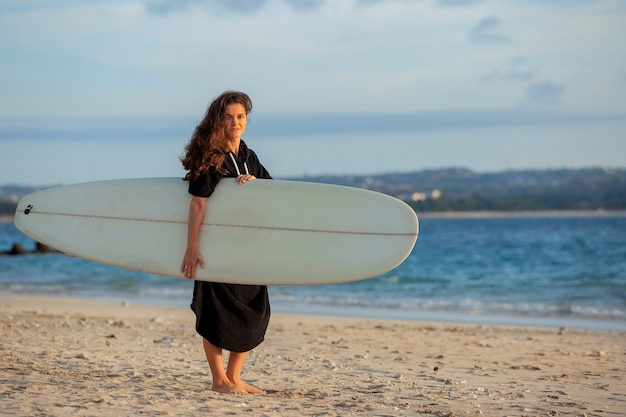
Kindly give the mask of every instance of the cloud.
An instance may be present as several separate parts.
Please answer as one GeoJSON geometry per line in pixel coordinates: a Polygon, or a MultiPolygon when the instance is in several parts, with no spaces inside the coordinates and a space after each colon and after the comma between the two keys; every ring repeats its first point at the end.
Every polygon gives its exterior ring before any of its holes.
{"type": "Polygon", "coordinates": [[[165,15],[173,13],[180,12],[187,10],[191,5],[193,1],[183,0],[159,0],[157,1],[149,1],[145,3],[145,7],[149,14],[158,15],[165,15]]]}
{"type": "Polygon", "coordinates": [[[436,0],[435,4],[438,6],[468,6],[473,4],[478,3],[483,0],[436,0]]]}
{"type": "MultiPolygon", "coordinates": [[[[364,7],[377,4],[390,3],[411,3],[422,2],[425,0],[357,0],[356,5],[357,7],[361,6],[364,7]]],[[[299,1],[297,0],[292,0],[295,1],[299,1]]]]}
{"type": "Polygon", "coordinates": [[[547,80],[533,83],[528,86],[527,91],[528,96],[534,103],[549,104],[554,104],[560,102],[562,96],[566,88],[564,84],[560,84],[547,80]]]}
{"type": "MultiPolygon", "coordinates": [[[[263,9],[269,2],[268,0],[211,0],[207,1],[203,0],[148,0],[145,4],[145,8],[150,14],[157,15],[165,15],[182,12],[195,8],[213,9],[238,14],[251,15],[263,9]]],[[[316,9],[322,6],[325,0],[281,0],[295,10],[302,11],[316,9]]]]}
{"type": "MultiPolygon", "coordinates": [[[[610,121],[626,121],[626,113],[603,114],[579,112],[562,112],[530,109],[484,110],[462,109],[458,110],[414,112],[397,114],[373,113],[256,113],[252,115],[247,131],[250,137],[260,138],[303,137],[331,135],[369,134],[378,133],[382,134],[415,132],[460,130],[478,128],[525,127],[534,126],[561,126],[600,123],[610,121]]],[[[139,118],[135,119],[102,118],[86,120],[66,120],[62,121],[25,119],[21,121],[0,120],[0,140],[32,139],[41,140],[83,140],[87,138],[107,141],[113,138],[128,140],[180,139],[189,137],[198,120],[191,118],[139,118]]],[[[545,99],[555,92],[553,87],[539,87],[539,94],[545,99]]]]}
{"type": "Polygon", "coordinates": [[[578,112],[566,112],[526,109],[504,109],[472,110],[468,109],[437,111],[426,111],[396,114],[374,113],[334,113],[256,114],[248,126],[251,134],[258,137],[295,137],[299,135],[330,135],[337,134],[344,135],[381,133],[379,134],[414,132],[457,130],[480,128],[524,127],[537,126],[561,126],[599,123],[609,121],[626,121],[626,113],[601,114],[578,112]]]}
{"type": "Polygon", "coordinates": [[[184,12],[196,8],[209,8],[241,14],[252,14],[264,8],[268,0],[212,0],[208,1],[198,0],[150,0],[145,2],[145,7],[149,14],[158,15],[166,15],[174,13],[184,12]]]}
{"type": "Polygon", "coordinates": [[[523,82],[529,82],[533,80],[535,76],[533,71],[524,71],[515,69],[511,69],[507,71],[495,71],[484,76],[479,80],[488,82],[491,81],[500,81],[523,82]]]}
{"type": "Polygon", "coordinates": [[[290,5],[293,9],[298,10],[310,10],[319,8],[324,5],[325,0],[282,0],[286,3],[290,5]]]}
{"type": "Polygon", "coordinates": [[[470,34],[470,39],[475,42],[482,43],[502,43],[509,42],[510,38],[502,34],[498,31],[501,21],[498,17],[488,17],[483,19],[475,26],[473,28],[470,34]]]}

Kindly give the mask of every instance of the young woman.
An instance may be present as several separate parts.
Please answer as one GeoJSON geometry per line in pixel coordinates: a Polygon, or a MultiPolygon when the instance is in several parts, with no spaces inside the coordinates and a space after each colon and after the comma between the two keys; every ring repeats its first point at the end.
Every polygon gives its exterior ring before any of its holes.
{"type": "MultiPolygon", "coordinates": [[[[245,93],[226,91],[211,103],[203,119],[196,128],[186,149],[186,154],[181,160],[184,167],[188,172],[185,179],[189,181],[189,192],[192,196],[189,210],[187,247],[181,267],[181,271],[187,279],[195,279],[197,266],[206,267],[198,246],[198,238],[205,214],[206,204],[222,177],[235,177],[238,184],[242,185],[257,178],[271,179],[270,175],[259,161],[256,155],[241,138],[245,131],[252,106],[250,98],[245,93]]],[[[218,392],[242,394],[263,394],[266,393],[242,381],[241,372],[247,353],[263,341],[270,316],[270,305],[266,286],[225,284],[195,281],[191,307],[196,316],[196,330],[203,338],[204,348],[213,379],[212,389],[218,392]],[[224,370],[223,350],[230,351],[228,366],[224,370]]]]}

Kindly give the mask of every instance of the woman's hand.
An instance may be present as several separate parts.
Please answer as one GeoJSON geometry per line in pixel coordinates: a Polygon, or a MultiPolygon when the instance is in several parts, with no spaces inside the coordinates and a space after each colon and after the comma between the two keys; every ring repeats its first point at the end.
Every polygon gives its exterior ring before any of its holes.
{"type": "Polygon", "coordinates": [[[236,182],[241,185],[249,181],[255,180],[256,178],[255,176],[246,174],[243,174],[236,177],[236,182]]]}
{"type": "Polygon", "coordinates": [[[196,270],[198,263],[204,270],[205,266],[202,256],[200,252],[197,248],[187,248],[181,268],[181,272],[185,277],[186,279],[193,280],[196,275],[196,270]]]}

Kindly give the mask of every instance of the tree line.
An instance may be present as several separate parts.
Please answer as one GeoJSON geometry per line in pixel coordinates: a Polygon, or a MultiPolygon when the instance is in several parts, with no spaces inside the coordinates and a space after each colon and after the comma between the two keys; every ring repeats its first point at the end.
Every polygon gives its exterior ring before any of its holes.
{"type": "Polygon", "coordinates": [[[416,212],[475,211],[548,211],[571,210],[626,210],[626,195],[601,197],[595,196],[587,197],[559,195],[514,196],[506,198],[500,198],[490,197],[478,194],[473,194],[469,196],[454,198],[445,196],[438,199],[431,199],[407,202],[416,212]]]}

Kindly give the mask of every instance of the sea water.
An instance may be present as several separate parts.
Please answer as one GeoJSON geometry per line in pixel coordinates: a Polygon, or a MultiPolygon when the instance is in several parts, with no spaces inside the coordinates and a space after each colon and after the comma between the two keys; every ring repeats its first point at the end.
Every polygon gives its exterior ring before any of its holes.
{"type": "MultiPolygon", "coordinates": [[[[563,326],[618,330],[626,330],[626,216],[559,216],[457,218],[420,217],[420,235],[413,251],[403,264],[386,274],[363,281],[338,285],[269,287],[273,312],[333,315],[414,320],[501,324],[563,326]]],[[[189,305],[193,285],[190,281],[129,271],[59,254],[0,255],[0,292],[78,297],[152,304],[189,305]]],[[[9,251],[13,243],[21,243],[26,249],[33,249],[36,243],[23,235],[9,222],[0,223],[0,251],[9,251]]]]}

